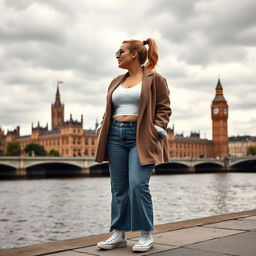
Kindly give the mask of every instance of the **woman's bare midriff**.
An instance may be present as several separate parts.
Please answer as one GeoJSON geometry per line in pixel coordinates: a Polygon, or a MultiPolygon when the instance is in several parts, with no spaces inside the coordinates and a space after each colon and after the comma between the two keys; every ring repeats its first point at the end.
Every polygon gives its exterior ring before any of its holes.
{"type": "Polygon", "coordinates": [[[130,121],[132,122],[137,121],[137,116],[127,115],[123,115],[125,116],[119,116],[113,117],[113,119],[118,121],[125,122],[130,121]]]}

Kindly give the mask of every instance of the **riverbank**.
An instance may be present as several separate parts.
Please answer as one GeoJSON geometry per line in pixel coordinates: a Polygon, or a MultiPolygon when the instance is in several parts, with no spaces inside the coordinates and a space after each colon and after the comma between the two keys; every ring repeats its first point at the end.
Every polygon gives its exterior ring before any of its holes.
{"type": "MultiPolygon", "coordinates": [[[[149,253],[138,253],[141,255],[173,256],[223,256],[227,254],[232,255],[255,256],[256,248],[256,209],[253,210],[238,212],[190,220],[156,225],[154,235],[154,247],[149,253]]],[[[41,255],[58,256],[62,256],[111,255],[111,256],[132,255],[132,246],[138,238],[139,233],[127,233],[128,243],[128,248],[113,249],[109,251],[99,250],[95,246],[97,242],[108,237],[109,233],[96,235],[78,238],[55,242],[46,243],[4,250],[0,250],[0,256],[37,256],[41,255]]]]}
{"type": "MultiPolygon", "coordinates": [[[[95,178],[79,178],[37,179],[17,181],[0,181],[0,199],[1,203],[0,212],[0,249],[5,249],[70,239],[77,237],[83,237],[108,232],[110,217],[110,204],[111,200],[110,181],[108,177],[95,178]]],[[[213,174],[199,174],[193,175],[189,174],[175,175],[153,175],[150,181],[150,187],[153,200],[155,225],[163,223],[168,223],[229,213],[248,210],[256,208],[256,194],[252,192],[256,190],[256,173],[215,173],[213,174]]]]}

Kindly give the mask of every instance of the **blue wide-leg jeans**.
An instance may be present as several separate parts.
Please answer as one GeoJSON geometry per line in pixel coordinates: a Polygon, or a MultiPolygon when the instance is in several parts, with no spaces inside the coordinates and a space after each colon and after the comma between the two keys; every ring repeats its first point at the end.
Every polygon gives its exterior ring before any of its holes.
{"type": "Polygon", "coordinates": [[[111,208],[111,223],[110,232],[114,229],[122,231],[153,231],[153,209],[151,196],[149,188],[149,181],[155,164],[143,165],[140,164],[136,147],[136,122],[123,122],[112,120],[109,130],[108,136],[107,149],[111,182],[112,199],[111,208]]]}

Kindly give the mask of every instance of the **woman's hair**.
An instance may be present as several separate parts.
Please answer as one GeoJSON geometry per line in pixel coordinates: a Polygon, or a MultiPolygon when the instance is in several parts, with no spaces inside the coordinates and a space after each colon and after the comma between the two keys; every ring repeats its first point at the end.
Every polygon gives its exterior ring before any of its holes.
{"type": "Polygon", "coordinates": [[[143,65],[147,59],[146,68],[153,70],[156,65],[158,61],[157,45],[154,39],[150,38],[148,38],[148,39],[142,42],[143,41],[135,40],[126,40],[122,42],[128,44],[128,49],[129,47],[130,52],[136,51],[138,52],[139,60],[140,64],[143,65]],[[144,45],[148,44],[148,51],[147,49],[144,45]]]}

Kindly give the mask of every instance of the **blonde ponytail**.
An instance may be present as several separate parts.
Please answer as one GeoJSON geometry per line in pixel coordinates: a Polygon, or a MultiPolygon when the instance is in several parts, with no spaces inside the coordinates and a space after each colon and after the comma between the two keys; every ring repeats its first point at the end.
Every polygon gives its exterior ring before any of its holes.
{"type": "Polygon", "coordinates": [[[139,61],[141,65],[143,65],[147,59],[146,68],[153,70],[156,65],[158,61],[157,45],[154,39],[150,38],[148,38],[148,39],[144,41],[134,40],[126,40],[122,42],[125,43],[129,45],[128,47],[129,47],[130,52],[137,51],[139,56],[139,61]],[[148,51],[147,49],[144,45],[148,45],[148,51]]]}
{"type": "Polygon", "coordinates": [[[149,47],[148,50],[148,55],[147,53],[148,60],[146,64],[146,67],[149,69],[153,70],[156,65],[158,61],[157,45],[154,39],[150,38],[149,38],[143,42],[146,42],[147,43],[149,47]]]}

